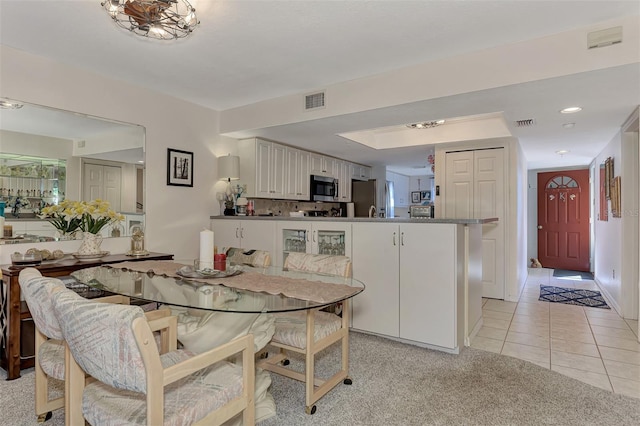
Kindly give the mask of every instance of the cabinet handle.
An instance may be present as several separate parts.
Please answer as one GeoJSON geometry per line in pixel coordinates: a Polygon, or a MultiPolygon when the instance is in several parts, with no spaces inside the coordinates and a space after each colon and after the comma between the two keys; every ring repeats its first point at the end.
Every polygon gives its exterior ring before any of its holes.
{"type": "Polygon", "coordinates": [[[313,234],[313,241],[315,244],[316,240],[316,232],[314,229],[313,234]]]}
{"type": "Polygon", "coordinates": [[[244,228],[240,228],[240,237],[243,238],[244,238],[244,228]]]}
{"type": "Polygon", "coordinates": [[[236,238],[239,238],[239,228],[236,228],[235,231],[236,238]]]}
{"type": "Polygon", "coordinates": [[[394,232],[393,235],[393,245],[396,246],[396,232],[394,232]]]}
{"type": "Polygon", "coordinates": [[[306,241],[309,242],[310,242],[309,234],[310,234],[307,230],[306,233],[306,241]]]}
{"type": "Polygon", "coordinates": [[[402,246],[406,245],[404,243],[404,232],[402,232],[401,235],[401,244],[402,246]]]}

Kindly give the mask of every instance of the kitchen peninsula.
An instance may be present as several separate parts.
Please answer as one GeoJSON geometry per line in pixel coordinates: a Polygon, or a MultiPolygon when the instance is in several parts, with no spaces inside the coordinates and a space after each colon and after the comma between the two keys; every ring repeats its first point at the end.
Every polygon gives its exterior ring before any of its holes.
{"type": "Polygon", "coordinates": [[[352,329],[452,353],[458,353],[464,345],[468,346],[482,324],[482,225],[498,220],[494,218],[480,219],[318,218],[235,216],[212,216],[210,225],[215,234],[215,244],[219,247],[237,247],[270,251],[276,266],[281,266],[289,251],[322,252],[321,244],[326,235],[338,235],[337,245],[341,253],[352,258],[353,278],[365,283],[367,290],[352,305],[352,329]],[[294,231],[302,245],[288,245],[286,240],[294,231]]]}

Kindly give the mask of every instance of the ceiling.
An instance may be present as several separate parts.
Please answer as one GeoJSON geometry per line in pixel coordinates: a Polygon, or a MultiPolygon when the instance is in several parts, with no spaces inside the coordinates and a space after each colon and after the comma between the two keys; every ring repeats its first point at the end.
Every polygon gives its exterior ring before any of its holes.
{"type": "MultiPolygon", "coordinates": [[[[43,1],[29,0],[0,0],[0,42],[4,45],[106,75],[220,111],[283,96],[304,93],[332,84],[358,79],[416,65],[546,36],[620,17],[640,15],[640,3],[636,1],[293,1],[228,1],[192,0],[201,23],[189,38],[169,42],[144,39],[117,28],[102,9],[98,0],[43,1]]],[[[611,139],[640,100],[640,67],[636,64],[520,84],[322,119],[237,132],[234,136],[260,136],[366,164],[381,163],[406,174],[416,174],[432,146],[423,129],[419,146],[378,150],[341,138],[338,133],[375,129],[431,119],[452,118],[500,113],[511,134],[521,142],[530,168],[587,165],[611,139]],[[559,115],[557,106],[569,106],[578,102],[585,110],[569,118],[559,115]],[[513,121],[534,117],[536,126],[517,129],[513,121]],[[574,129],[562,128],[563,122],[576,122],[574,129]],[[570,150],[569,155],[554,155],[560,149],[570,150]]]]}

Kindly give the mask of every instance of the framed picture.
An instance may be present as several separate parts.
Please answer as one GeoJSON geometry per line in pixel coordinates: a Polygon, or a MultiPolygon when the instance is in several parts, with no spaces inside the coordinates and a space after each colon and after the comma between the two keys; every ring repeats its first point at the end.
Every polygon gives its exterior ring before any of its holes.
{"type": "Polygon", "coordinates": [[[193,152],[184,151],[168,148],[167,161],[167,185],[193,187],[193,152]]]}
{"type": "Polygon", "coordinates": [[[421,191],[421,201],[431,201],[431,191],[421,191]]]}
{"type": "Polygon", "coordinates": [[[605,191],[606,199],[609,200],[611,199],[611,189],[613,185],[614,172],[613,159],[612,157],[608,157],[605,161],[605,191]]]}
{"type": "Polygon", "coordinates": [[[411,193],[411,202],[414,204],[419,204],[420,202],[421,191],[414,191],[412,192],[411,193]]]}

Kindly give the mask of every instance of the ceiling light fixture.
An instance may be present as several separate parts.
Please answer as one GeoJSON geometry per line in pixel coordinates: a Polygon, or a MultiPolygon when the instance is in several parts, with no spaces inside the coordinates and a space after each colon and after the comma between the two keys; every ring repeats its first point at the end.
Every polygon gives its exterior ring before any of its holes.
{"type": "Polygon", "coordinates": [[[187,37],[199,23],[195,13],[195,10],[187,0],[106,0],[100,4],[115,22],[119,26],[141,36],[163,40],[169,40],[187,37]]]}
{"type": "Polygon", "coordinates": [[[560,155],[561,156],[562,156],[570,152],[569,150],[560,150],[556,151],[556,154],[560,155]]]}
{"type": "Polygon", "coordinates": [[[570,123],[566,123],[562,124],[562,127],[568,129],[575,127],[575,123],[573,122],[568,122],[570,123]]]}
{"type": "Polygon", "coordinates": [[[560,109],[560,113],[567,114],[579,112],[583,109],[580,107],[574,106],[576,107],[568,107],[561,110],[560,109]]]}
{"type": "Polygon", "coordinates": [[[435,120],[431,121],[417,123],[409,124],[405,125],[409,128],[416,129],[424,129],[436,127],[441,125],[445,123],[445,120],[435,120]]]}
{"type": "Polygon", "coordinates": [[[19,109],[23,107],[23,104],[18,103],[5,100],[0,100],[0,108],[3,109],[19,109]]]}

